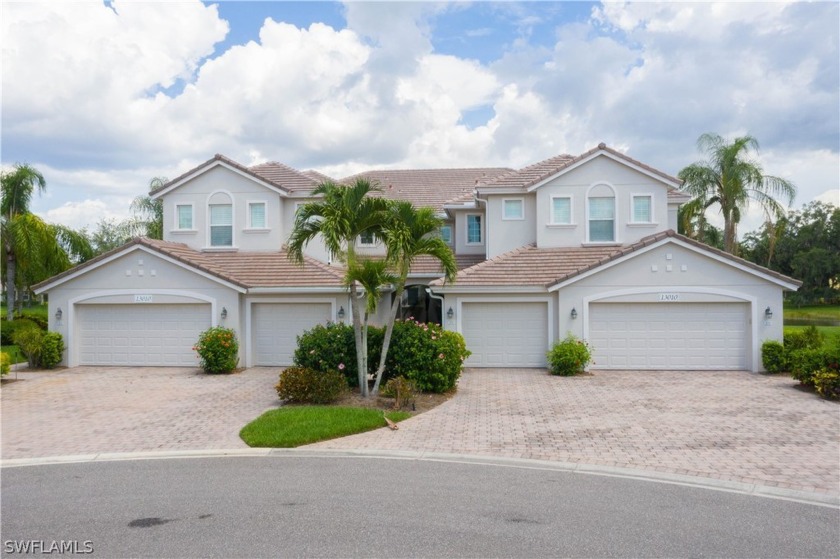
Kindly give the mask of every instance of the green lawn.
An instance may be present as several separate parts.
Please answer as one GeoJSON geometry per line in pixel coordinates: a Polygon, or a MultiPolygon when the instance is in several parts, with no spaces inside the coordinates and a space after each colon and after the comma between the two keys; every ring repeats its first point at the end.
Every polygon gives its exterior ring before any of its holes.
{"type": "Polygon", "coordinates": [[[807,320],[840,320],[840,305],[822,305],[820,306],[807,306],[801,307],[785,306],[784,311],[784,319],[807,320]]]}
{"type": "MultiPolygon", "coordinates": [[[[240,436],[250,447],[290,448],[372,430],[386,425],[382,410],[369,408],[318,406],[295,406],[271,410],[265,413],[244,427],[240,432],[240,436]]],[[[411,416],[410,412],[387,412],[387,417],[394,422],[401,421],[411,416]]]]}

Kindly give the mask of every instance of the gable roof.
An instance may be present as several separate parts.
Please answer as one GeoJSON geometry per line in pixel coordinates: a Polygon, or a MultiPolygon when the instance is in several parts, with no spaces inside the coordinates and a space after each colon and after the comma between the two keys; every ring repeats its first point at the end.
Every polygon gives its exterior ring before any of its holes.
{"type": "Polygon", "coordinates": [[[578,156],[573,156],[566,154],[558,155],[488,181],[482,188],[493,189],[514,189],[527,190],[571,169],[584,162],[599,155],[604,155],[629,165],[656,177],[669,184],[673,188],[682,183],[681,180],[629,157],[622,153],[609,147],[601,142],[598,146],[578,156]]]}
{"type": "Polygon", "coordinates": [[[237,173],[244,175],[256,180],[265,186],[282,194],[286,194],[288,191],[284,186],[270,179],[257,174],[252,170],[221,154],[216,154],[214,157],[204,162],[162,185],[151,190],[149,194],[152,198],[156,198],[180,186],[195,177],[206,172],[215,167],[222,166],[237,173]]]}
{"type": "Polygon", "coordinates": [[[315,188],[323,180],[317,179],[304,172],[298,171],[284,164],[272,161],[252,166],[248,169],[254,174],[266,180],[279,185],[287,191],[292,192],[305,191],[309,191],[315,188]]]}
{"type": "MultiPolygon", "coordinates": [[[[630,245],[622,247],[573,247],[539,248],[532,244],[521,247],[461,271],[457,275],[455,285],[462,287],[505,286],[518,286],[551,288],[569,280],[600,268],[614,261],[632,254],[646,247],[672,239],[740,267],[790,286],[800,286],[802,282],[742,259],[676,233],[671,229],[644,238],[630,245]]],[[[431,286],[440,286],[444,283],[440,279],[431,282],[431,286]]]]}
{"type": "Polygon", "coordinates": [[[138,237],[125,244],[33,286],[33,291],[40,293],[93,270],[135,250],[148,250],[228,284],[238,287],[240,291],[256,287],[342,287],[343,272],[309,257],[304,257],[304,264],[300,266],[290,260],[286,250],[262,252],[204,252],[193,249],[184,244],[138,237]]]}
{"type": "Polygon", "coordinates": [[[508,168],[465,168],[460,169],[391,170],[375,170],[362,172],[345,178],[339,181],[343,184],[350,184],[359,179],[366,179],[373,183],[378,183],[382,189],[382,196],[391,199],[405,200],[411,202],[416,206],[429,206],[441,212],[445,203],[454,198],[465,196],[471,196],[476,185],[513,171],[508,168]]]}

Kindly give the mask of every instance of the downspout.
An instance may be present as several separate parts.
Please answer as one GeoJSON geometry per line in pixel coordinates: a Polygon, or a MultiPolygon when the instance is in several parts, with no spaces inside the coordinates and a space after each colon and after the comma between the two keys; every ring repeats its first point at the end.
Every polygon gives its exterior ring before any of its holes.
{"type": "Polygon", "coordinates": [[[428,296],[441,302],[441,318],[442,322],[445,322],[446,316],[446,311],[444,303],[445,303],[445,299],[443,296],[437,295],[433,293],[431,287],[426,287],[425,290],[428,296]]]}

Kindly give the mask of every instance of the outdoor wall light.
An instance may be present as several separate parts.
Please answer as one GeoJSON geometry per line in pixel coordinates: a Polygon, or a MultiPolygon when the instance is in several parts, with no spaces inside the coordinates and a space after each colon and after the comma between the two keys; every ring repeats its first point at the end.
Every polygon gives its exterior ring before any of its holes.
{"type": "Polygon", "coordinates": [[[345,316],[345,311],[343,308],[343,306],[341,306],[337,313],[337,318],[341,320],[343,320],[345,316]]]}
{"type": "Polygon", "coordinates": [[[226,307],[223,307],[221,311],[221,317],[223,320],[227,318],[228,313],[226,307]]]}
{"type": "Polygon", "coordinates": [[[578,314],[575,308],[574,307],[571,311],[570,316],[573,320],[577,318],[578,314]]]}
{"type": "Polygon", "coordinates": [[[63,313],[60,307],[56,310],[55,315],[56,320],[60,321],[63,315],[63,313]]]}
{"type": "Polygon", "coordinates": [[[448,311],[447,312],[447,317],[448,319],[452,319],[454,316],[454,312],[452,307],[449,307],[448,311]]]}
{"type": "Polygon", "coordinates": [[[770,307],[768,306],[765,310],[764,314],[765,318],[765,319],[769,320],[772,318],[773,314],[770,307]]]}

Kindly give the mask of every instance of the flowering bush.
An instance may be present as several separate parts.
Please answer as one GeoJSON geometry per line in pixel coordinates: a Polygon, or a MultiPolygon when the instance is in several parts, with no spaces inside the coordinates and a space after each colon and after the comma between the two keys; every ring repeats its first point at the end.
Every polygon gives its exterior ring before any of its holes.
{"type": "MultiPolygon", "coordinates": [[[[294,353],[294,362],[296,366],[308,368],[318,372],[339,371],[346,377],[350,386],[358,386],[357,364],[354,333],[352,325],[341,323],[330,323],[326,325],[318,325],[298,336],[296,349],[294,353]]],[[[381,328],[369,327],[368,336],[368,358],[369,362],[368,373],[373,374],[377,368],[382,345],[383,332],[381,328]]]]}
{"type": "Polygon", "coordinates": [[[198,354],[200,358],[200,365],[206,373],[230,373],[236,368],[238,361],[239,344],[234,330],[218,326],[207,329],[201,333],[197,343],[193,348],[198,354]]]}
{"type": "Polygon", "coordinates": [[[812,382],[818,394],[827,399],[840,399],[840,372],[827,368],[823,368],[814,373],[812,382]]]}
{"type": "Polygon", "coordinates": [[[454,388],[463,369],[463,362],[472,353],[467,350],[463,336],[456,332],[443,330],[441,326],[434,324],[426,324],[409,319],[396,321],[386,363],[385,380],[400,376],[412,381],[420,391],[442,393],[454,388]]]}
{"type": "Polygon", "coordinates": [[[586,342],[578,339],[570,333],[564,340],[556,342],[552,348],[547,354],[550,372],[554,375],[571,376],[583,373],[585,369],[591,361],[591,349],[586,342]]]}

